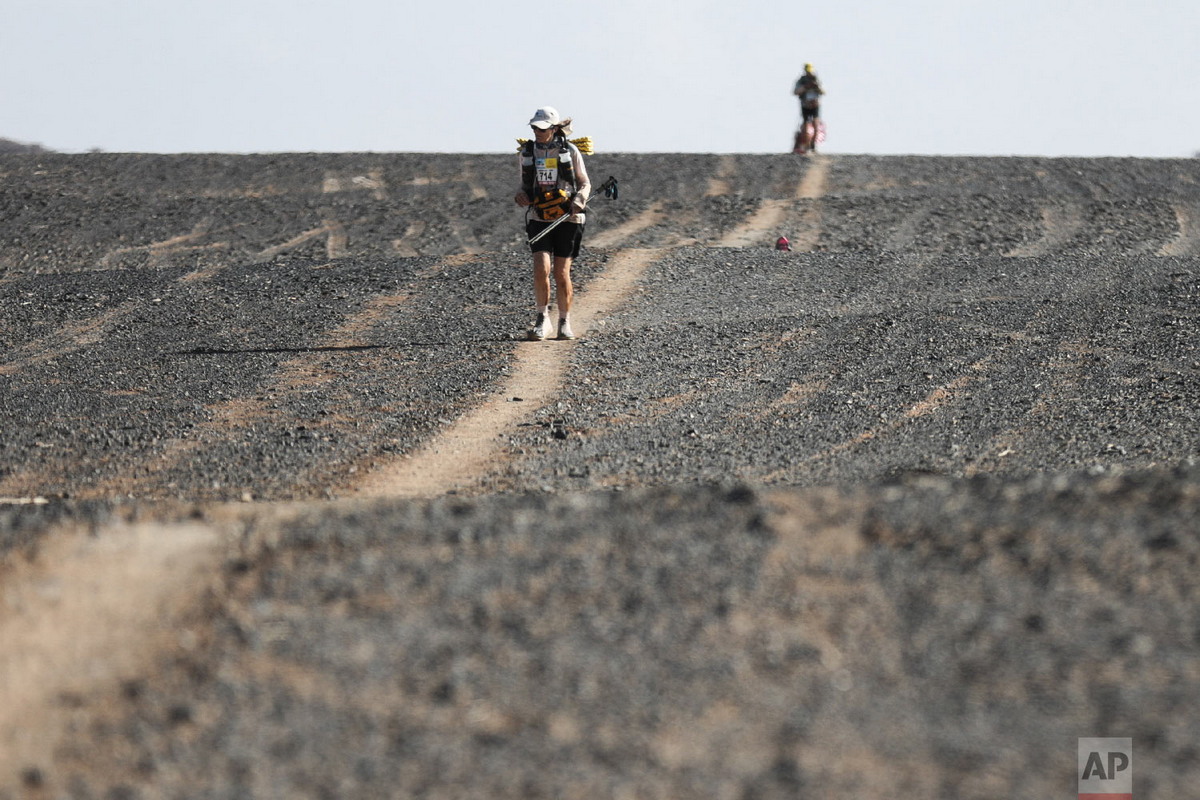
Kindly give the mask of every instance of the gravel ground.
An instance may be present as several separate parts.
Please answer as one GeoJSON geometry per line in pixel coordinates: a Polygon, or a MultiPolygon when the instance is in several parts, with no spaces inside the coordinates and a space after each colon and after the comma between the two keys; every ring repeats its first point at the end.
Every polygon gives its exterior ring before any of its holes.
{"type": "Polygon", "coordinates": [[[634,291],[575,343],[518,344],[531,305],[518,211],[511,203],[515,156],[380,154],[247,156],[0,156],[0,551],[9,574],[81,525],[101,539],[123,523],[197,521],[224,532],[222,566],[175,625],[174,645],[148,648],[140,670],[57,698],[68,720],[53,749],[5,766],[0,797],[882,797],[916,793],[951,799],[1072,794],[1077,736],[1133,736],[1138,794],[1184,797],[1199,776],[1200,619],[1195,609],[1198,533],[1200,162],[1185,160],[600,154],[588,161],[594,177],[618,176],[621,198],[597,203],[587,234],[630,231],[584,253],[575,269],[579,304],[629,248],[653,249],[634,291]],[[439,498],[357,500],[362,478],[428,445],[502,387],[531,346],[568,355],[554,398],[499,433],[490,467],[439,498]],[[811,242],[806,252],[774,252],[778,234],[811,242]],[[822,195],[803,198],[797,188],[821,169],[822,195]],[[717,247],[729,233],[750,229],[753,245],[717,247]]]}

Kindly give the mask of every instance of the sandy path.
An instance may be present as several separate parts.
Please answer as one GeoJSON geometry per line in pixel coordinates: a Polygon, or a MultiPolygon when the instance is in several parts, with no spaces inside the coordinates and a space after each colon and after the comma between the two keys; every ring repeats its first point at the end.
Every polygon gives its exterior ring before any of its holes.
{"type": "Polygon", "coordinates": [[[1164,244],[1158,254],[1162,256],[1186,256],[1194,254],[1200,246],[1200,217],[1194,208],[1177,203],[1174,207],[1178,228],[1178,233],[1171,241],[1164,244]]]}
{"type": "Polygon", "coordinates": [[[778,230],[791,201],[778,199],[765,199],[754,214],[739,226],[729,231],[714,246],[721,247],[736,248],[767,245],[769,239],[773,240],[773,232],[778,230]]]}
{"type": "Polygon", "coordinates": [[[1043,233],[1040,239],[1022,245],[1005,254],[1010,257],[1038,257],[1052,254],[1068,244],[1083,226],[1082,210],[1075,206],[1062,207],[1046,207],[1042,208],[1043,233]]]}
{"type": "Polygon", "coordinates": [[[822,204],[818,201],[825,195],[830,167],[829,159],[814,157],[808,169],[796,189],[796,199],[807,202],[802,204],[803,208],[790,237],[792,251],[803,252],[816,251],[822,228],[822,204]]]}
{"type": "Polygon", "coordinates": [[[829,168],[829,159],[815,156],[808,160],[808,165],[798,185],[793,198],[779,199],[765,199],[756,212],[741,224],[727,233],[715,244],[719,247],[745,247],[773,245],[776,234],[796,199],[815,200],[824,194],[829,168]]]}
{"type": "MultiPolygon", "coordinates": [[[[517,345],[516,359],[503,386],[480,406],[465,415],[423,449],[369,475],[359,486],[359,495],[369,497],[397,496],[406,497],[433,496],[470,485],[492,467],[503,445],[505,432],[555,396],[561,387],[570,353],[571,342],[523,342],[517,345]]],[[[572,321],[576,334],[583,336],[628,297],[648,266],[669,251],[659,249],[630,249],[616,253],[606,268],[577,299],[572,321]]]]}
{"type": "Polygon", "coordinates": [[[136,300],[128,300],[118,306],[91,319],[70,322],[43,338],[14,348],[0,365],[0,375],[9,375],[31,366],[47,362],[87,347],[101,341],[117,318],[129,314],[140,302],[136,300]]]}
{"type": "Polygon", "coordinates": [[[618,246],[630,237],[646,229],[662,223],[666,218],[662,201],[658,201],[644,211],[616,227],[602,231],[590,239],[589,246],[597,248],[606,248],[618,246]]]}
{"type": "Polygon", "coordinates": [[[731,193],[731,181],[736,171],[736,162],[732,155],[722,155],[719,161],[716,172],[709,180],[705,193],[705,197],[713,197],[726,195],[731,193]]]}
{"type": "Polygon", "coordinates": [[[33,560],[10,559],[0,572],[4,592],[0,597],[0,785],[12,776],[49,767],[60,732],[66,728],[76,707],[91,690],[139,675],[154,652],[188,646],[188,632],[175,624],[219,562],[221,536],[213,529],[199,524],[165,526],[147,525],[110,527],[94,537],[80,530],[44,537],[33,560]]]}
{"type": "Polygon", "coordinates": [[[796,199],[818,199],[825,194],[830,166],[829,158],[814,156],[809,161],[809,166],[797,187],[796,199]]]}

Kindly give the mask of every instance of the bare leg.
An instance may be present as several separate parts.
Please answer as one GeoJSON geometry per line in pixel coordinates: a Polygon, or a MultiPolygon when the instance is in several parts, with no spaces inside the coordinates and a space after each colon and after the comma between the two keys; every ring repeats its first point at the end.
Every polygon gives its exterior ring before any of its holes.
{"type": "Polygon", "coordinates": [[[555,257],[553,267],[559,318],[561,320],[567,317],[570,311],[573,300],[573,288],[570,271],[573,259],[569,257],[555,257]]]}
{"type": "Polygon", "coordinates": [[[549,252],[541,251],[533,253],[533,275],[535,298],[536,305],[539,310],[548,306],[550,294],[551,255],[549,252]]]}

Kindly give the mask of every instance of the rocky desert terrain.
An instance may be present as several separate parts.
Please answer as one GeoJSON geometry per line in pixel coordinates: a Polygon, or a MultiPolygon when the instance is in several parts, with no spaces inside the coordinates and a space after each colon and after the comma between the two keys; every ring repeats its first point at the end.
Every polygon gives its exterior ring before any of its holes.
{"type": "Polygon", "coordinates": [[[587,160],[593,179],[618,178],[619,198],[594,200],[576,276],[575,341],[524,342],[533,306],[514,154],[0,155],[0,798],[1074,798],[1078,737],[1133,737],[1136,795],[1186,798],[1200,780],[1200,345],[1200,160],[747,155],[605,154],[587,160]]]}

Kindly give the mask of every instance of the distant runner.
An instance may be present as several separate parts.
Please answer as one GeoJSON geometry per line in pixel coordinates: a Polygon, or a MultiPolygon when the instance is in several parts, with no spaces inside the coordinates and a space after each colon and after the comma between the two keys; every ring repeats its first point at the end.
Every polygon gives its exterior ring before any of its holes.
{"type": "Polygon", "coordinates": [[[802,154],[810,152],[815,153],[817,144],[824,140],[823,123],[819,120],[820,108],[820,99],[824,92],[816,75],[812,63],[805,63],[804,72],[795,83],[793,94],[799,98],[801,114],[801,123],[796,133],[792,152],[802,154]]]}
{"type": "Polygon", "coordinates": [[[802,119],[802,123],[811,120],[815,122],[819,117],[820,98],[824,93],[811,63],[805,63],[804,72],[796,82],[793,93],[799,98],[802,119]]]}
{"type": "Polygon", "coordinates": [[[523,144],[520,153],[521,187],[514,200],[518,205],[527,208],[526,232],[530,240],[564,215],[570,215],[568,219],[532,245],[534,289],[537,317],[526,337],[531,340],[545,340],[550,334],[550,277],[553,270],[558,311],[557,339],[574,339],[569,316],[573,298],[573,290],[570,273],[572,263],[579,253],[585,222],[584,208],[591,193],[591,185],[580,149],[567,139],[571,131],[571,118],[561,119],[556,108],[545,106],[537,110],[529,123],[536,138],[523,144]]]}

